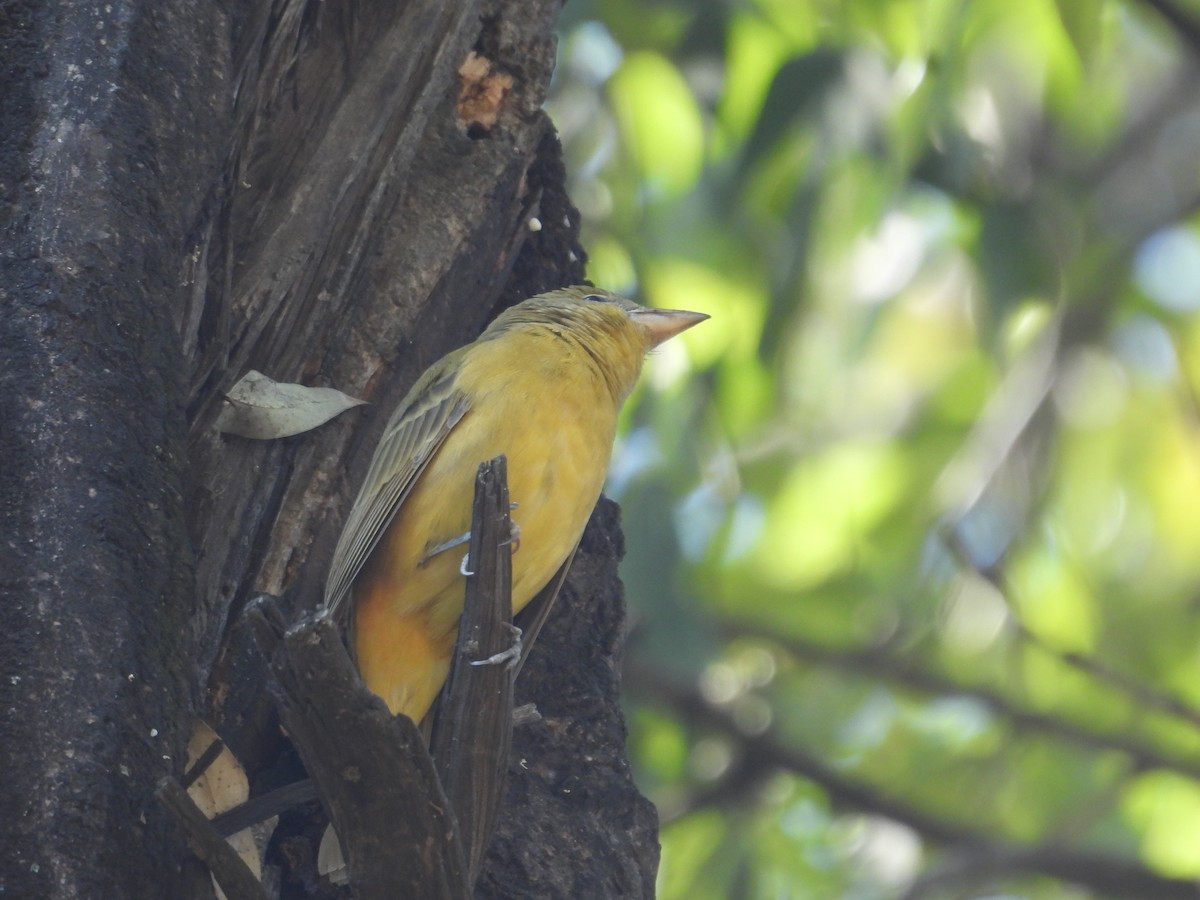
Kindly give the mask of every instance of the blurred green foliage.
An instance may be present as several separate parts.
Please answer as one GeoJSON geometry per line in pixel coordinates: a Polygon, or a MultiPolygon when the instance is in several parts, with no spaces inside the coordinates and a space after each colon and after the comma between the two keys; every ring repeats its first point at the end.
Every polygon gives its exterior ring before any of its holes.
{"type": "Polygon", "coordinates": [[[714,318],[656,355],[619,447],[609,491],[622,503],[629,547],[624,569],[633,615],[627,682],[638,779],[663,812],[662,898],[1184,896],[1200,873],[1200,140],[1199,4],[1097,0],[572,0],[564,13],[559,72],[550,107],[564,140],[594,281],[661,306],[703,310],[714,318]]]}

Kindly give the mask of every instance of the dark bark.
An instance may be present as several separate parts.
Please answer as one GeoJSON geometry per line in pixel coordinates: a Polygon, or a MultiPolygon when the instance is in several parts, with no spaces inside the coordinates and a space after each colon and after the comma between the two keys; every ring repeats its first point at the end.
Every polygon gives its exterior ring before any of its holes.
{"type": "Polygon", "coordinates": [[[559,897],[582,898],[653,898],[658,859],[657,815],[653,806],[635,790],[625,755],[625,728],[619,705],[620,662],[625,638],[624,601],[616,566],[624,552],[617,505],[602,498],[586,530],[565,585],[516,684],[516,704],[535,703],[542,719],[514,729],[506,799],[476,896],[482,898],[559,897]]]}
{"type": "Polygon", "coordinates": [[[454,817],[417,727],[405,716],[390,717],[382,700],[369,692],[357,678],[337,628],[330,619],[308,617],[285,634],[266,640],[283,723],[301,751],[319,793],[328,806],[342,843],[358,900],[388,900],[399,897],[424,897],[430,900],[459,900],[469,896],[466,864],[454,817]],[[410,803],[397,803],[397,798],[414,798],[410,803]]]}
{"type": "Polygon", "coordinates": [[[0,8],[0,299],[0,767],[5,772],[0,798],[0,888],[7,897],[162,897],[164,886],[177,883],[182,845],[152,794],[158,778],[179,769],[188,725],[188,685],[196,686],[192,575],[182,504],[186,377],[171,321],[179,299],[181,248],[215,173],[224,93],[210,61],[227,55],[221,9],[168,0],[150,3],[7,4],[0,8]]]}
{"type": "Polygon", "coordinates": [[[433,719],[429,747],[440,781],[455,816],[471,886],[477,879],[503,797],[512,739],[513,715],[513,688],[520,649],[512,623],[512,530],[506,456],[483,463],[476,478],[468,554],[462,563],[470,568],[451,668],[433,719]]]}
{"type": "MultiPolygon", "coordinates": [[[[0,8],[0,189],[4,191],[0,340],[0,591],[0,760],[7,774],[0,800],[0,888],[14,896],[185,897],[208,891],[208,880],[152,794],[161,777],[181,774],[191,711],[210,716],[262,792],[298,771],[266,700],[266,669],[237,617],[257,591],[288,596],[296,611],[312,608],[345,511],[391,408],[426,364],[475,335],[497,310],[537,291],[581,280],[578,217],[565,198],[559,150],[541,106],[553,61],[554,2],[312,1],[232,4],[131,1],[93,4],[5,2],[0,8]],[[338,387],[372,402],[313,432],[273,443],[223,437],[212,430],[222,394],[250,367],[281,380],[338,387]],[[494,119],[459,106],[460,67],[472,50],[490,62],[481,77],[507,87],[494,119]]],[[[545,719],[516,729],[507,798],[480,890],[488,896],[649,896],[656,853],[653,812],[632,788],[622,755],[623,729],[615,702],[622,608],[614,572],[615,516],[606,506],[588,530],[577,569],[517,685],[518,701],[534,698],[545,719]]],[[[292,895],[319,889],[293,880],[292,895]]]]}
{"type": "Polygon", "coordinates": [[[228,841],[219,833],[190,796],[184,786],[174,778],[167,777],[161,780],[156,790],[156,797],[172,815],[176,823],[189,836],[189,849],[206,864],[228,900],[269,900],[270,894],[228,841]]]}

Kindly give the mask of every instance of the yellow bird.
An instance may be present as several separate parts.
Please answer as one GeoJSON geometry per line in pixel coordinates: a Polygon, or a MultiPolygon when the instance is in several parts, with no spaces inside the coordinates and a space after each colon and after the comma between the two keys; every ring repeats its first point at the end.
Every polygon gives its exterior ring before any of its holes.
{"type": "Polygon", "coordinates": [[[503,312],[476,341],[442,358],[424,373],[391,417],[339,540],[326,588],[325,604],[332,613],[352,601],[355,656],[364,683],[384,700],[393,714],[402,713],[418,723],[424,718],[447,677],[465,594],[462,536],[469,531],[475,475],[479,463],[506,453],[510,494],[520,532],[519,550],[513,554],[513,612],[525,606],[550,580],[575,547],[601,491],[609,462],[620,408],[637,380],[647,351],[708,317],[702,313],[644,308],[606,291],[578,286],[541,294],[503,312]]]}

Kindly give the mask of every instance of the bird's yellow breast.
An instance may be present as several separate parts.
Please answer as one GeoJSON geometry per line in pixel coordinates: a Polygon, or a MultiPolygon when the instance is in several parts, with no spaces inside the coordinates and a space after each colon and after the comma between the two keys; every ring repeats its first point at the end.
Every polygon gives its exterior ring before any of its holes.
{"type": "Polygon", "coordinates": [[[506,455],[514,522],[521,528],[519,549],[513,556],[513,611],[521,610],[551,578],[574,547],[601,492],[615,432],[618,402],[577,344],[549,333],[508,335],[504,340],[477,344],[465,358],[456,383],[471,401],[468,412],[449,434],[412,489],[354,584],[357,664],[368,687],[385,699],[393,713],[402,712],[417,721],[423,718],[445,679],[466,589],[460,566],[466,545],[430,556],[428,550],[469,530],[475,472],[480,463],[502,453],[506,455]]]}

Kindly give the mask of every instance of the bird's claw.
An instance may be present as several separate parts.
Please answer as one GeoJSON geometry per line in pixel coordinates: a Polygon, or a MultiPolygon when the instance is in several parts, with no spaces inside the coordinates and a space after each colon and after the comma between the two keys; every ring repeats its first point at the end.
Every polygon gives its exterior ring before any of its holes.
{"type": "Polygon", "coordinates": [[[516,666],[520,659],[523,651],[522,638],[522,629],[512,624],[508,624],[513,636],[513,642],[508,648],[482,660],[471,661],[470,666],[496,665],[504,662],[509,669],[516,666]]]}
{"type": "Polygon", "coordinates": [[[513,554],[519,550],[521,541],[521,528],[519,524],[510,521],[510,534],[508,539],[500,544],[500,546],[511,546],[513,554]]]}
{"type": "MultiPolygon", "coordinates": [[[[511,546],[513,554],[519,550],[521,539],[521,527],[517,524],[510,521],[510,534],[508,539],[501,542],[499,546],[511,546]]],[[[433,548],[426,553],[426,559],[435,554],[466,542],[470,539],[470,532],[467,533],[433,548]]],[[[460,574],[468,578],[476,573],[469,568],[469,553],[463,557],[459,567],[460,574]]]]}

